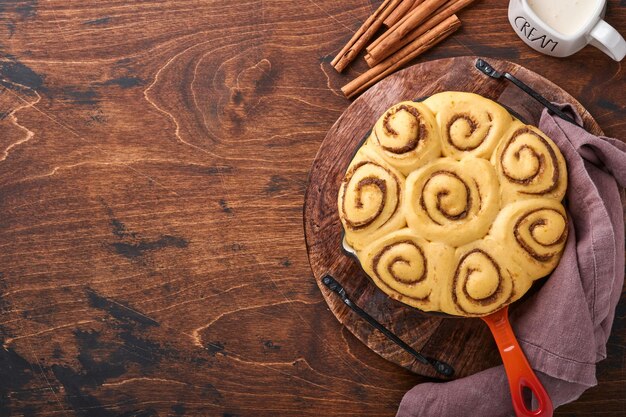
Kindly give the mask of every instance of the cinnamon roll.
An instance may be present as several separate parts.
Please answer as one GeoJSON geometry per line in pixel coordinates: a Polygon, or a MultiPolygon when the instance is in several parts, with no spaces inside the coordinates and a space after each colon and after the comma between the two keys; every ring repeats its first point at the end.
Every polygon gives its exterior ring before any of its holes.
{"type": "Polygon", "coordinates": [[[385,160],[405,175],[429,161],[439,156],[441,151],[441,144],[434,116],[428,107],[420,103],[406,101],[393,106],[382,115],[375,125],[371,136],[368,141],[385,160]]]}
{"type": "Polygon", "coordinates": [[[493,224],[491,235],[509,249],[508,256],[525,269],[532,279],[544,277],[554,269],[559,261],[566,242],[568,233],[567,216],[564,208],[558,201],[544,198],[536,198],[520,201],[507,205],[498,215],[493,224]]]}
{"type": "Polygon", "coordinates": [[[513,120],[507,110],[495,102],[473,93],[457,92],[442,92],[434,95],[422,102],[429,107],[435,114],[439,128],[443,154],[460,160],[465,155],[489,158],[501,138],[502,134],[507,130],[513,120]]]}
{"type": "Polygon", "coordinates": [[[368,148],[364,146],[356,155],[350,165],[340,187],[338,198],[338,204],[341,221],[344,227],[346,242],[357,250],[381,236],[404,227],[406,223],[405,219],[401,212],[405,180],[402,174],[389,165],[368,148]]]}
{"type": "Polygon", "coordinates": [[[468,316],[480,316],[489,314],[520,298],[529,288],[532,281],[522,269],[508,258],[506,249],[498,242],[488,237],[471,243],[457,249],[455,255],[455,266],[446,286],[442,288],[441,299],[441,310],[450,314],[468,316]]]}
{"type": "Polygon", "coordinates": [[[383,291],[393,298],[426,311],[439,310],[438,282],[450,275],[450,268],[453,263],[454,248],[440,243],[432,243],[416,236],[408,227],[389,234],[375,241],[364,249],[359,256],[362,266],[365,271],[383,291]]]}
{"type": "Polygon", "coordinates": [[[545,197],[560,200],[564,197],[567,186],[567,175],[566,166],[563,156],[554,142],[533,126],[525,125],[519,121],[515,121],[498,146],[492,157],[492,162],[495,166],[502,186],[502,198],[505,203],[527,198],[545,197]]]}
{"type": "Polygon", "coordinates": [[[425,311],[442,311],[453,315],[470,316],[487,315],[520,298],[536,280],[549,274],[557,265],[565,246],[568,232],[567,215],[561,202],[567,187],[567,173],[564,158],[555,144],[535,127],[521,123],[495,102],[470,93],[446,92],[432,96],[422,103],[402,102],[388,109],[376,123],[370,136],[353,159],[341,184],[338,197],[339,214],[345,234],[345,243],[353,248],[364,270],[378,287],[392,298],[425,311]]]}
{"type": "Polygon", "coordinates": [[[408,224],[415,234],[431,241],[439,241],[456,247],[483,237],[487,232],[500,207],[499,203],[499,185],[493,166],[486,160],[480,158],[468,157],[459,161],[449,158],[441,158],[410,174],[407,179],[404,208],[408,224]]]}

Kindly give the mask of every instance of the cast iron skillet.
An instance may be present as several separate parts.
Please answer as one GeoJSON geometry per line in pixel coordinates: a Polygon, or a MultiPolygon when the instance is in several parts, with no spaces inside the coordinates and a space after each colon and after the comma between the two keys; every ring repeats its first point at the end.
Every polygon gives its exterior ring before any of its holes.
{"type": "MultiPolygon", "coordinates": [[[[530,366],[516,338],[509,321],[508,305],[492,313],[480,317],[488,326],[494,338],[504,365],[509,385],[514,410],[517,417],[551,417],[553,413],[553,407],[550,397],[530,366]],[[538,404],[536,409],[532,410],[525,400],[524,395],[527,390],[531,391],[538,404]]],[[[354,249],[346,243],[344,229],[343,233],[342,246],[343,251],[354,258],[362,268],[354,249]]],[[[419,311],[423,314],[449,318],[459,318],[442,312],[426,312],[412,306],[404,304],[419,311]]],[[[359,144],[352,160],[370,134],[371,129],[359,144]]],[[[499,104],[504,107],[514,116],[523,122],[523,118],[506,106],[499,104]]],[[[427,96],[412,101],[419,102],[425,100],[427,96]]],[[[372,279],[366,274],[370,280],[372,279]]]]}

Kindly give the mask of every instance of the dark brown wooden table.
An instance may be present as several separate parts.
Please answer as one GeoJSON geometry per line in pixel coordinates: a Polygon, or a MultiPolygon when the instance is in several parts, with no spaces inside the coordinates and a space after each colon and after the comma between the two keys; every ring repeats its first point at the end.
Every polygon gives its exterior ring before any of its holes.
{"type": "MultiPolygon", "coordinates": [[[[339,325],[323,301],[308,265],[302,228],[302,204],[308,169],[326,132],[349,103],[338,89],[366,67],[360,62],[344,75],[337,75],[328,62],[379,2],[359,1],[82,1],[0,1],[0,416],[369,416],[393,416],[404,391],[424,380],[374,354],[339,325]]],[[[480,1],[460,15],[464,28],[419,60],[465,55],[505,58],[523,65],[556,82],[584,104],[608,135],[625,138],[626,116],[625,70],[592,47],[564,60],[542,56],[527,48],[508,26],[505,1],[480,1]]],[[[626,303],[621,300],[605,360],[598,365],[598,384],[578,400],[557,410],[559,416],[623,416],[626,408],[626,303]]],[[[607,20],[626,34],[626,2],[611,0],[607,20]]]]}

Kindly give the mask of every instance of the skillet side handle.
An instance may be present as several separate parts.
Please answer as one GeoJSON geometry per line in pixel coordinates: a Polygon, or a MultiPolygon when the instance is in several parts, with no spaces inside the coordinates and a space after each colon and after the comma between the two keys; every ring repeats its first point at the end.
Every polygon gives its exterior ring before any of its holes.
{"type": "Polygon", "coordinates": [[[510,324],[508,317],[508,306],[496,312],[482,318],[490,328],[497,345],[506,371],[514,409],[517,417],[551,417],[553,413],[553,406],[549,396],[530,366],[521,348],[518,343],[510,324]],[[523,387],[531,390],[538,403],[537,409],[531,410],[527,408],[523,398],[523,387]]]}

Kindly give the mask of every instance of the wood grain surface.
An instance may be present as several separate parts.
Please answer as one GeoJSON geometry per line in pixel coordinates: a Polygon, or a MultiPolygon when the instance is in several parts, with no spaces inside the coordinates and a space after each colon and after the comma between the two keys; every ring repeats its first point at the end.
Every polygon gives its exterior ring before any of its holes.
{"type": "MultiPolygon", "coordinates": [[[[474,68],[476,57],[454,57],[417,64],[386,78],[361,96],[344,112],[330,129],[321,146],[310,170],[304,206],[305,237],[310,264],[324,298],[339,321],[364,343],[385,358],[421,375],[442,378],[433,368],[418,361],[369,325],[347,307],[340,298],[322,283],[323,276],[329,273],[339,281],[354,302],[410,345],[427,356],[442,360],[454,366],[456,378],[470,375],[501,363],[499,354],[488,327],[479,319],[445,318],[424,314],[413,308],[386,296],[366,275],[355,258],[341,251],[343,234],[337,207],[337,196],[348,165],[380,116],[390,107],[398,102],[423,98],[442,91],[470,91],[499,102],[531,124],[538,125],[543,107],[517,87],[504,80],[493,80],[474,68]]],[[[538,91],[552,102],[572,103],[583,118],[585,129],[596,134],[602,134],[600,127],[576,99],[548,80],[529,70],[507,61],[490,59],[489,63],[502,72],[509,72],[538,91]]],[[[515,308],[525,301],[521,300],[510,306],[514,324],[515,308]]]]}
{"type": "MultiPolygon", "coordinates": [[[[359,0],[249,1],[70,1],[0,0],[0,416],[348,416],[393,416],[404,392],[425,379],[383,359],[365,346],[335,319],[319,291],[308,263],[302,223],[302,207],[309,168],[327,131],[349,105],[338,88],[367,68],[361,60],[340,76],[329,65],[331,59],[380,2],[359,0]]],[[[524,45],[508,25],[505,1],[480,0],[459,15],[465,26],[418,61],[464,55],[495,57],[516,62],[559,84],[585,106],[608,135],[623,137],[626,124],[625,70],[591,46],[566,60],[541,56],[524,45]]],[[[561,416],[622,416],[626,405],[626,304],[623,300],[618,309],[606,359],[598,365],[598,385],[555,413],[561,416]]],[[[626,5],[623,0],[609,0],[607,21],[626,33],[626,5]]]]}

